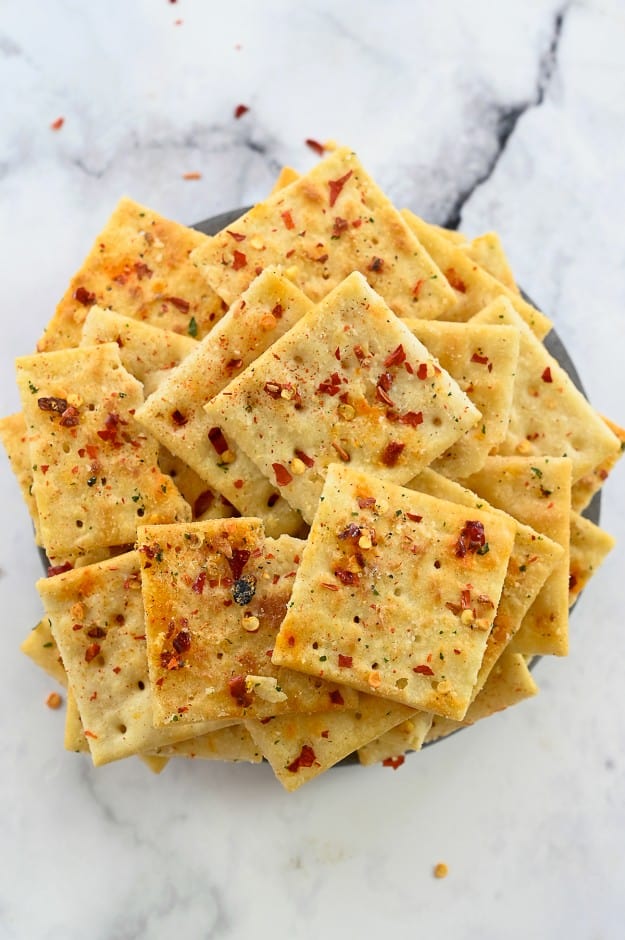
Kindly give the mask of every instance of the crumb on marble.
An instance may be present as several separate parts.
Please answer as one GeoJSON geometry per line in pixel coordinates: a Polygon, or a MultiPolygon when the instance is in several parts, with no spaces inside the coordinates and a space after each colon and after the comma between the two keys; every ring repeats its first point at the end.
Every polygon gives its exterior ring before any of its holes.
{"type": "Polygon", "coordinates": [[[448,876],[448,868],[447,864],[443,862],[439,862],[434,866],[433,873],[436,879],[442,879],[448,876]]]}
{"type": "Polygon", "coordinates": [[[52,692],[47,696],[45,704],[51,709],[56,710],[60,708],[62,704],[62,699],[61,695],[57,692],[52,692]]]}

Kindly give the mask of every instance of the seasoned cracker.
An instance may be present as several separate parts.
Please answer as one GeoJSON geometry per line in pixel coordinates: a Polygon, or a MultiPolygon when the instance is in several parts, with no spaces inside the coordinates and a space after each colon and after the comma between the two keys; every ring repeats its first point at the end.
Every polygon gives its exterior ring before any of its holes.
{"type": "Polygon", "coordinates": [[[354,273],[222,391],[208,406],[212,416],[221,416],[225,435],[234,438],[266,476],[274,480],[287,500],[310,522],[314,516],[327,467],[338,459],[375,473],[379,476],[402,484],[446,449],[479,419],[479,412],[451,378],[359,273],[354,273]]]}
{"type": "Polygon", "coordinates": [[[116,343],[24,357],[17,360],[18,381],[30,443],[33,477],[33,490],[39,514],[41,538],[49,557],[69,552],[82,552],[105,546],[134,543],[138,521],[161,522],[190,518],[190,510],[170,479],[157,470],[158,445],[135,423],[134,412],[143,400],[141,385],[122,368],[116,343]]]}
{"type": "Polygon", "coordinates": [[[397,725],[358,749],[358,760],[364,766],[368,766],[378,762],[391,761],[400,757],[408,752],[420,750],[433,721],[432,714],[425,712],[415,712],[413,716],[397,725]]]}
{"type": "Polygon", "coordinates": [[[572,509],[581,513],[588,505],[593,497],[603,486],[612,470],[625,451],[625,429],[604,416],[602,416],[607,426],[616,436],[620,442],[620,450],[604,460],[590,471],[574,483],[572,490],[572,509]]]}
{"type": "MultiPolygon", "coordinates": [[[[515,526],[515,538],[493,627],[488,637],[486,649],[471,696],[473,701],[484,685],[493,667],[513,637],[520,628],[527,613],[538,596],[546,581],[564,555],[563,547],[542,533],[504,513],[507,519],[512,519],[515,526]]],[[[406,485],[415,490],[468,507],[482,508],[495,513],[503,512],[489,504],[481,497],[457,483],[441,476],[430,469],[426,469],[406,485]]]]}
{"type": "Polygon", "coordinates": [[[256,274],[268,265],[279,264],[311,300],[319,302],[353,271],[360,271],[399,316],[438,317],[453,306],[456,297],[446,280],[396,209],[366,173],[355,154],[348,148],[337,148],[307,174],[274,193],[193,253],[193,259],[212,287],[230,304],[247,288],[256,274]]]}
{"type": "Polygon", "coordinates": [[[41,546],[42,542],[36,501],[32,491],[33,476],[29,437],[23,412],[19,412],[0,419],[0,440],[4,446],[8,458],[33,524],[35,531],[35,540],[37,545],[41,546]]]}
{"type": "Polygon", "coordinates": [[[141,592],[139,558],[137,551],[107,561],[39,581],[36,586],[44,603],[78,708],[94,763],[98,765],[215,729],[215,725],[199,723],[193,726],[175,724],[165,729],[158,729],[153,726],[152,697],[148,675],[145,626],[141,592]]]}
{"type": "Polygon", "coordinates": [[[510,290],[518,294],[520,293],[511,268],[502,245],[500,238],[496,232],[491,231],[474,239],[462,247],[468,257],[489,274],[510,290]]]}
{"type": "Polygon", "coordinates": [[[67,687],[67,677],[57,645],[51,630],[50,623],[47,618],[43,618],[30,632],[20,646],[21,651],[49,675],[62,685],[67,687]]]}
{"type": "Polygon", "coordinates": [[[503,516],[461,506],[400,487],[354,469],[332,464],[295,581],[291,601],[274,646],[273,662],[438,714],[462,719],[467,708],[497,607],[514,539],[515,525],[503,516]]]}
{"type": "Polygon", "coordinates": [[[529,670],[524,658],[521,654],[506,650],[493,669],[484,687],[469,708],[465,717],[461,722],[435,716],[430,729],[424,740],[428,743],[448,735],[464,727],[468,727],[478,721],[534,696],[538,693],[538,688],[529,670]]]}
{"type": "Polygon", "coordinates": [[[167,745],[163,745],[155,750],[153,755],[167,758],[184,757],[194,759],[257,763],[262,762],[262,754],[243,723],[234,723],[226,727],[200,736],[190,740],[167,745]]]}
{"type": "Polygon", "coordinates": [[[80,340],[82,326],[89,310],[94,304],[115,310],[121,315],[148,322],[155,326],[200,339],[208,333],[227,309],[217,294],[211,289],[190,260],[191,251],[208,243],[207,236],[167,219],[127,198],[123,198],[98,236],[82,266],[72,279],[37,347],[41,352],[77,346],[80,340]]]}
{"type": "Polygon", "coordinates": [[[277,717],[265,723],[258,721],[247,721],[246,725],[252,737],[270,764],[279,782],[289,791],[294,791],[366,744],[401,722],[411,718],[414,712],[405,706],[368,695],[361,695],[356,709],[339,712],[329,712],[310,715],[288,715],[277,717]]]}
{"type": "Polygon", "coordinates": [[[569,590],[569,605],[573,604],[590,579],[596,572],[615,545],[615,540],[612,536],[590,520],[575,512],[571,512],[570,541],[569,590]]]}
{"type": "Polygon", "coordinates": [[[94,305],[89,311],[83,325],[80,346],[93,346],[114,341],[119,346],[121,362],[125,369],[143,384],[145,396],[149,395],[168,374],[175,367],[198,346],[197,341],[188,336],[175,333],[94,305]]]}
{"type": "Polygon", "coordinates": [[[263,718],[289,712],[312,712],[350,704],[354,697],[329,684],[272,665],[271,656],[276,634],[282,620],[305,542],[284,535],[278,540],[264,538],[261,520],[247,519],[218,520],[174,526],[143,527],[139,531],[150,675],[154,696],[154,720],[157,725],[215,719],[263,718]]]}
{"type": "Polygon", "coordinates": [[[159,469],[174,481],[175,485],[191,508],[193,521],[200,521],[216,518],[227,518],[238,514],[236,509],[226,498],[206,484],[195,472],[179,458],[170,453],[165,447],[161,446],[158,459],[159,469]]]}
{"type": "Polygon", "coordinates": [[[211,335],[160,387],[137,412],[137,419],[172,453],[181,459],[215,490],[220,491],[243,515],[263,517],[268,535],[276,536],[282,533],[297,534],[301,528],[301,518],[241,450],[233,437],[225,434],[205,412],[203,406],[312,308],[310,301],[275,269],[267,269],[233,305],[211,335]]]}
{"type": "Polygon", "coordinates": [[[574,384],[569,376],[526,325],[505,298],[501,298],[476,315],[474,322],[517,326],[520,331],[520,345],[518,371],[515,383],[509,427],[505,440],[497,447],[500,455],[542,455],[571,458],[572,466],[572,482],[574,483],[603,461],[618,458],[621,450],[621,442],[574,384]]]}
{"type": "Polygon", "coordinates": [[[434,230],[431,226],[408,210],[402,210],[402,215],[416,236],[435,260],[454,289],[456,301],[453,307],[447,310],[441,318],[456,321],[467,321],[493,301],[502,296],[506,298],[539,339],[543,339],[552,326],[550,320],[516,293],[508,288],[468,257],[462,248],[453,244],[434,230]]]}
{"type": "Polygon", "coordinates": [[[519,350],[519,332],[513,327],[498,335],[503,328],[473,323],[455,323],[439,321],[406,320],[408,327],[438,360],[443,368],[450,374],[481,413],[481,419],[460,438],[439,458],[432,465],[434,469],[455,480],[480,469],[491,450],[505,438],[508,429],[519,350]]]}
{"type": "Polygon", "coordinates": [[[530,656],[543,654],[566,655],[568,651],[568,602],[571,464],[569,458],[531,457],[495,457],[489,457],[482,470],[463,481],[467,486],[492,504],[560,544],[564,551],[523,620],[521,627],[512,641],[513,650],[530,656]]]}

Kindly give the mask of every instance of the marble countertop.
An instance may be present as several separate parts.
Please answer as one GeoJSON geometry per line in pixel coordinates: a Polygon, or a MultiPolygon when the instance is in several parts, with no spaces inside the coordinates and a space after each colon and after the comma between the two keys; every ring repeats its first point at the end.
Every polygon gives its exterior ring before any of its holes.
{"type": "MultiPolygon", "coordinates": [[[[623,360],[625,169],[625,18],[618,0],[467,2],[322,0],[215,3],[198,0],[81,3],[76,0],[4,0],[0,25],[0,226],[3,338],[0,347],[0,414],[17,410],[13,358],[31,351],[55,304],[121,194],[125,193],[186,224],[262,198],[285,162],[304,170],[315,161],[305,138],[349,142],[395,202],[473,235],[494,227],[500,233],[520,283],[552,318],[597,409],[625,423],[623,360]],[[238,121],[232,115],[240,102],[251,109],[238,121]]],[[[306,938],[405,933],[476,940],[535,937],[622,938],[625,919],[625,711],[623,593],[625,466],[617,468],[605,489],[602,522],[620,541],[574,611],[570,657],[537,666],[540,696],[410,758],[400,770],[339,768],[293,795],[284,794],[267,767],[173,762],[159,778],[133,760],[94,770],[86,760],[62,750],[63,715],[43,705],[53,685],[16,648],[42,613],[33,583],[40,570],[25,510],[4,456],[0,461],[0,603],[4,624],[0,718],[3,772],[0,776],[0,939],[127,940],[134,938],[306,938]],[[439,882],[431,873],[438,860],[449,864],[449,877],[439,882]]]]}

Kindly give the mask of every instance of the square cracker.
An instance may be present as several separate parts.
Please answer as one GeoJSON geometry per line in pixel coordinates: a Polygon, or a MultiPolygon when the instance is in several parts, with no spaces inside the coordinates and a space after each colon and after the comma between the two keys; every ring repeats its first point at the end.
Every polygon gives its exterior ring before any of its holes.
{"type": "Polygon", "coordinates": [[[435,716],[430,729],[425,738],[426,743],[448,735],[464,727],[468,727],[477,721],[490,716],[537,694],[538,689],[524,658],[521,654],[506,650],[495,666],[484,687],[469,708],[465,717],[461,722],[435,716]]]}
{"type": "Polygon", "coordinates": [[[197,341],[188,336],[160,328],[94,305],[89,311],[83,325],[80,346],[92,346],[113,342],[119,346],[121,362],[125,369],[143,384],[146,397],[152,392],[164,377],[198,346],[197,341]]]}
{"type": "Polygon", "coordinates": [[[166,729],[158,729],[153,726],[152,697],[148,676],[145,627],[141,594],[139,556],[137,552],[130,552],[99,564],[85,567],[37,582],[37,588],[44,603],[80,714],[94,763],[98,765],[144,751],[151,748],[215,729],[215,725],[199,723],[193,727],[176,724],[166,729]]]}
{"type": "Polygon", "coordinates": [[[218,520],[174,526],[143,527],[139,531],[150,675],[154,696],[154,720],[157,725],[212,719],[262,718],[293,711],[313,712],[350,704],[354,695],[333,685],[272,665],[271,656],[276,633],[284,615],[304,543],[287,535],[275,540],[264,537],[261,520],[249,519],[218,520]]]}
{"type": "Polygon", "coordinates": [[[572,483],[576,481],[606,459],[617,458],[621,449],[621,442],[574,384],[569,376],[524,323],[505,298],[501,298],[483,310],[474,318],[474,322],[517,326],[520,331],[520,345],[518,371],[516,377],[508,432],[505,439],[497,448],[501,455],[544,455],[570,457],[572,464],[572,483]]]}
{"type": "Polygon", "coordinates": [[[33,478],[32,463],[30,456],[30,444],[28,431],[23,413],[19,412],[0,419],[0,440],[4,446],[8,458],[33,524],[35,531],[35,540],[37,545],[42,545],[42,540],[36,501],[32,489],[33,478]]]}
{"type": "Polygon", "coordinates": [[[278,780],[289,791],[294,791],[392,727],[414,715],[414,711],[402,705],[368,695],[360,695],[357,708],[338,712],[305,715],[281,716],[264,723],[260,721],[246,721],[247,726],[253,739],[271,765],[278,780]]]}
{"type": "Polygon", "coordinates": [[[625,429],[604,416],[602,416],[609,429],[616,435],[620,442],[620,449],[617,454],[613,454],[604,460],[581,478],[575,482],[572,488],[572,509],[581,513],[588,505],[595,494],[601,489],[614,467],[625,451],[625,429]]]}
{"type": "Polygon", "coordinates": [[[64,666],[55,640],[51,630],[50,623],[47,618],[43,618],[30,632],[20,646],[21,651],[49,675],[62,685],[67,687],[67,678],[64,666]]]}
{"type": "Polygon", "coordinates": [[[337,464],[331,466],[295,581],[291,601],[274,646],[273,661],[420,709],[462,719],[468,706],[497,606],[515,536],[515,525],[502,516],[440,500],[337,464]]]}
{"type": "Polygon", "coordinates": [[[190,510],[170,479],[159,471],[157,465],[158,444],[135,423],[134,411],[143,401],[141,385],[122,368],[116,343],[34,355],[17,359],[18,383],[29,437],[33,476],[33,488],[39,515],[41,537],[49,556],[113,545],[134,543],[138,521],[161,522],[190,518],[190,510]]]}
{"type": "Polygon", "coordinates": [[[455,480],[480,469],[491,450],[505,438],[508,428],[519,349],[519,332],[513,326],[498,336],[497,331],[504,328],[480,324],[433,321],[406,320],[408,327],[453,378],[481,413],[481,420],[461,437],[440,457],[433,464],[432,468],[455,480]]]}
{"type": "Polygon", "coordinates": [[[515,292],[504,285],[467,256],[462,248],[455,245],[435,231],[431,226],[408,210],[402,210],[402,214],[409,226],[435,260],[454,289],[456,299],[456,303],[442,315],[444,319],[459,321],[469,320],[482,309],[496,299],[502,296],[506,298],[539,339],[544,338],[551,328],[551,321],[515,292]]]}
{"type": "MultiPolygon", "coordinates": [[[[484,685],[490,672],[512,638],[520,628],[525,616],[539,594],[547,579],[564,555],[564,548],[542,533],[504,513],[515,525],[515,538],[493,627],[488,637],[486,649],[471,696],[473,701],[484,685]]],[[[490,512],[499,513],[503,511],[492,506],[481,497],[457,483],[448,479],[427,468],[407,485],[415,490],[468,507],[484,508],[490,512]]]]}
{"type": "Polygon", "coordinates": [[[360,271],[399,316],[438,317],[455,303],[454,292],[398,212],[364,170],[357,157],[349,148],[338,148],[309,172],[269,197],[193,253],[192,257],[210,284],[228,303],[232,303],[246,288],[257,273],[269,264],[283,264],[296,283],[312,301],[318,302],[353,271],[360,271]]]}
{"type": "MultiPolygon", "coordinates": [[[[369,766],[375,763],[393,761],[408,752],[420,750],[434,718],[431,713],[415,711],[412,717],[395,726],[373,740],[358,749],[358,760],[364,766],[369,766]]],[[[393,763],[396,768],[399,764],[393,763]]]]}
{"type": "Polygon", "coordinates": [[[146,321],[156,326],[200,338],[207,334],[227,309],[218,295],[211,289],[190,260],[190,253],[210,240],[205,235],[162,217],[152,210],[126,198],[122,198],[101,232],[79,271],[74,275],[52,318],[38,344],[38,351],[49,351],[79,345],[82,326],[89,308],[94,304],[114,309],[124,316],[146,321]]]}
{"type": "Polygon", "coordinates": [[[595,524],[578,513],[571,512],[570,542],[569,589],[569,604],[572,605],[615,545],[615,539],[608,533],[595,524]]]}
{"type": "Polygon", "coordinates": [[[221,416],[225,434],[233,436],[260,469],[280,486],[286,499],[310,522],[316,510],[327,466],[339,458],[401,484],[440,454],[480,417],[478,411],[455,383],[359,273],[355,272],[229,385],[207,406],[213,416],[221,416]]]}
{"type": "Polygon", "coordinates": [[[566,655],[568,651],[568,605],[570,518],[570,493],[571,463],[568,458],[532,457],[495,457],[489,457],[482,470],[463,481],[469,488],[492,504],[561,545],[564,551],[527,613],[511,644],[516,651],[530,656],[543,654],[566,655]]]}
{"type": "Polygon", "coordinates": [[[311,302],[294,286],[274,269],[269,268],[262,273],[233,305],[212,333],[159,388],[137,412],[137,419],[173,454],[180,458],[214,489],[220,492],[244,515],[263,517],[268,535],[276,536],[284,532],[295,535],[301,527],[301,518],[277,492],[275,488],[241,450],[231,436],[226,437],[204,411],[203,406],[312,308],[311,302]]]}
{"type": "Polygon", "coordinates": [[[462,247],[470,259],[507,288],[517,294],[520,293],[500,239],[496,232],[491,231],[475,238],[462,247]]]}

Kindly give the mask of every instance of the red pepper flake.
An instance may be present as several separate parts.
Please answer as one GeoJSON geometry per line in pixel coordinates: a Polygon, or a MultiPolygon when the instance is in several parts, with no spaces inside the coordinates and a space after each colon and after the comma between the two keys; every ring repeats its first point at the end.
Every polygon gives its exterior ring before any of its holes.
{"type": "Polygon", "coordinates": [[[208,439],[219,456],[228,450],[228,445],[226,440],[220,427],[214,426],[208,431],[208,439]]]}
{"type": "Polygon", "coordinates": [[[483,524],[479,521],[473,521],[467,520],[462,530],[456,544],[456,557],[464,557],[468,551],[482,553],[486,545],[485,533],[483,524]]]}
{"type": "Polygon", "coordinates": [[[461,592],[461,609],[464,610],[471,609],[471,594],[469,589],[463,589],[461,592]]]}
{"type": "Polygon", "coordinates": [[[334,397],[339,391],[341,386],[341,380],[337,372],[333,372],[328,378],[321,382],[317,388],[317,393],[327,394],[334,397]]]}
{"type": "Polygon", "coordinates": [[[425,283],[425,279],[419,279],[414,286],[412,290],[413,295],[417,300],[421,292],[422,288],[425,283]]]}
{"type": "Polygon", "coordinates": [[[227,362],[226,367],[229,371],[235,370],[236,369],[240,369],[244,361],[240,358],[232,358],[227,362]]]}
{"type": "Polygon", "coordinates": [[[38,399],[38,408],[43,411],[54,412],[62,415],[68,407],[68,403],[65,399],[54,397],[44,397],[38,399]]]}
{"type": "Polygon", "coordinates": [[[351,668],[353,661],[353,657],[344,655],[339,653],[338,656],[338,663],[339,667],[344,668],[351,668]]]}
{"type": "Polygon", "coordinates": [[[43,465],[43,463],[40,467],[41,472],[45,475],[49,469],[49,465],[43,465]]]}
{"type": "Polygon", "coordinates": [[[339,690],[336,689],[330,692],[330,699],[332,704],[339,705],[344,705],[344,700],[339,690]]]}
{"type": "Polygon", "coordinates": [[[553,380],[550,367],[546,367],[541,376],[542,380],[547,383],[552,383],[553,380]]]}
{"type": "Polygon", "coordinates": [[[424,664],[413,668],[413,672],[423,675],[429,676],[433,676],[434,674],[433,670],[428,665],[424,664]]]}
{"type": "Polygon", "coordinates": [[[376,502],[376,498],[372,496],[370,497],[362,497],[358,498],[358,504],[360,509],[370,508],[374,507],[376,502]]]}
{"type": "Polygon", "coordinates": [[[350,462],[351,458],[348,452],[336,441],[331,441],[332,447],[333,447],[340,459],[344,462],[350,462]]]}
{"type": "Polygon", "coordinates": [[[232,269],[236,271],[244,268],[247,264],[247,259],[245,254],[235,249],[233,255],[232,269]]]}
{"type": "Polygon", "coordinates": [[[354,172],[351,170],[342,177],[336,180],[328,181],[329,191],[329,202],[330,208],[334,206],[345,184],[354,172]]]}
{"type": "Polygon", "coordinates": [[[279,486],[285,486],[291,483],[293,478],[289,471],[281,463],[273,463],[272,467],[275,473],[276,481],[279,486]]]}
{"type": "Polygon", "coordinates": [[[332,235],[333,238],[339,238],[344,231],[348,229],[349,225],[348,221],[341,217],[337,216],[334,220],[333,224],[332,235]]]}
{"type": "Polygon", "coordinates": [[[577,576],[575,574],[571,573],[570,572],[569,579],[569,591],[572,591],[576,586],[578,582],[577,576]]]}
{"type": "Polygon", "coordinates": [[[274,317],[275,316],[279,320],[282,316],[283,312],[283,308],[281,304],[277,303],[271,311],[274,317]]]}
{"type": "Polygon", "coordinates": [[[359,537],[362,531],[362,527],[354,523],[350,523],[343,531],[338,534],[338,538],[342,540],[348,539],[354,539],[359,537]]]}
{"type": "Polygon", "coordinates": [[[180,654],[189,650],[191,645],[191,636],[188,630],[183,629],[175,636],[172,642],[175,651],[180,654]]]}
{"type": "Polygon", "coordinates": [[[340,590],[339,589],[337,585],[324,582],[321,582],[321,586],[329,590],[336,591],[340,590]]]}
{"type": "MultiPolygon", "coordinates": [[[[240,579],[243,571],[251,556],[250,551],[243,549],[234,548],[231,557],[227,559],[233,578],[236,581],[240,579]]],[[[225,578],[223,582],[225,585],[225,578]]]]}
{"type": "Polygon", "coordinates": [[[400,423],[416,428],[418,426],[423,423],[423,412],[414,412],[410,411],[412,412],[407,412],[402,415],[400,415],[398,419],[400,423]]]}
{"type": "Polygon", "coordinates": [[[294,229],[295,225],[290,211],[288,210],[281,213],[281,217],[284,223],[285,227],[289,230],[294,229]]]}
{"type": "Polygon", "coordinates": [[[87,631],[87,635],[92,638],[96,639],[100,639],[106,636],[106,632],[103,628],[98,626],[94,626],[87,631]]]}
{"type": "Polygon", "coordinates": [[[374,256],[369,265],[368,266],[367,270],[371,272],[378,273],[382,272],[384,267],[384,261],[381,257],[374,256]]]}
{"type": "Polygon", "coordinates": [[[182,298],[171,296],[165,297],[165,301],[170,303],[180,311],[184,313],[188,312],[190,308],[190,303],[182,298]]]}
{"type": "Polygon", "coordinates": [[[351,222],[353,228],[359,228],[362,224],[362,219],[359,218],[351,222]]]}
{"type": "Polygon", "coordinates": [[[295,453],[296,457],[304,463],[306,467],[311,468],[314,466],[314,460],[301,450],[297,449],[296,448],[295,453]]]}
{"type": "Polygon", "coordinates": [[[321,730],[320,736],[323,738],[328,739],[329,737],[329,731],[330,730],[326,729],[322,731],[321,730]]]}
{"type": "Polygon", "coordinates": [[[387,368],[395,365],[399,365],[405,361],[406,355],[402,344],[399,344],[386,358],[383,364],[385,368],[387,368]]]}
{"type": "Polygon", "coordinates": [[[236,489],[242,489],[244,485],[244,480],[240,478],[236,480],[235,480],[233,484],[236,489]]]}
{"type": "Polygon", "coordinates": [[[305,140],[305,144],[314,152],[319,156],[323,156],[325,152],[325,148],[323,144],[314,139],[309,138],[305,140]]]}
{"type": "Polygon", "coordinates": [[[202,179],[202,173],[195,171],[190,171],[192,172],[187,172],[182,175],[183,180],[190,181],[196,181],[202,179]]]}
{"type": "Polygon", "coordinates": [[[228,685],[230,694],[235,700],[238,705],[243,708],[248,707],[252,702],[252,698],[247,692],[245,678],[242,676],[236,676],[229,680],[228,685]]]}
{"type": "Polygon", "coordinates": [[[87,729],[84,730],[84,735],[92,739],[97,740],[98,736],[96,736],[98,735],[87,729]]]}
{"type": "Polygon", "coordinates": [[[205,571],[200,571],[196,578],[191,586],[192,591],[197,594],[202,594],[205,586],[207,576],[205,571]]]}
{"type": "Polygon", "coordinates": [[[78,409],[70,405],[62,414],[59,423],[60,426],[67,427],[74,427],[78,425],[80,415],[78,409]]]}
{"type": "Polygon", "coordinates": [[[299,755],[286,767],[290,772],[295,773],[302,767],[311,767],[317,758],[312,747],[308,745],[303,745],[299,755]]]}
{"type": "Polygon", "coordinates": [[[250,109],[248,105],[240,104],[235,107],[234,114],[235,119],[239,119],[246,114],[250,109]]]}
{"type": "Polygon", "coordinates": [[[487,356],[480,355],[478,352],[474,352],[471,358],[471,361],[480,364],[486,365],[490,362],[487,356]]]}
{"type": "Polygon", "coordinates": [[[341,360],[340,347],[336,347],[334,354],[336,360],[340,362],[341,360]]]}
{"type": "Polygon", "coordinates": [[[142,280],[145,278],[151,279],[153,272],[144,262],[136,262],[134,265],[134,269],[138,279],[142,280]]]}
{"type": "Polygon", "coordinates": [[[89,663],[100,653],[101,649],[100,645],[98,643],[94,643],[89,645],[85,651],[85,662],[89,663]]]}
{"type": "Polygon", "coordinates": [[[50,128],[54,131],[59,131],[63,126],[65,122],[64,117],[59,117],[50,124],[50,128]]]}
{"type": "Polygon", "coordinates": [[[333,571],[335,576],[343,585],[355,585],[359,583],[359,576],[358,574],[345,569],[338,568],[333,571]]]}
{"type": "Polygon", "coordinates": [[[405,448],[405,444],[398,442],[392,441],[387,444],[382,453],[381,460],[384,465],[388,467],[394,467],[397,463],[401,454],[405,448]]]}
{"type": "Polygon", "coordinates": [[[79,286],[74,293],[73,297],[81,304],[85,306],[90,306],[94,304],[96,300],[96,294],[87,290],[84,286],[79,286]]]}
{"type": "Polygon", "coordinates": [[[445,270],[444,274],[452,287],[459,292],[465,294],[467,289],[464,282],[452,266],[449,269],[445,270]]]}
{"type": "Polygon", "coordinates": [[[172,413],[171,417],[174,423],[179,427],[185,426],[189,419],[184,415],[176,408],[172,413]]]}
{"type": "Polygon", "coordinates": [[[379,377],[376,387],[376,396],[377,400],[390,407],[394,407],[394,403],[387,391],[390,387],[392,383],[392,378],[389,373],[385,373],[379,377]]]}
{"type": "Polygon", "coordinates": [[[427,379],[428,375],[428,368],[427,363],[420,363],[417,370],[417,377],[422,380],[427,379]]]}
{"type": "Polygon", "coordinates": [[[73,569],[73,565],[69,562],[60,565],[54,566],[49,566],[47,570],[47,577],[53,577],[57,575],[61,574],[73,569]]]}
{"type": "Polygon", "coordinates": [[[229,234],[234,240],[238,242],[242,242],[246,238],[245,234],[238,233],[231,230],[227,230],[227,234],[229,234]]]}
{"type": "Polygon", "coordinates": [[[414,522],[419,523],[421,522],[423,517],[419,515],[413,513],[407,512],[406,513],[407,518],[414,522]]]}
{"type": "Polygon", "coordinates": [[[263,390],[273,398],[277,400],[281,397],[281,393],[282,387],[280,383],[270,381],[265,383],[263,390]]]}
{"type": "Polygon", "coordinates": [[[384,767],[390,767],[394,770],[398,769],[405,761],[404,755],[400,755],[396,757],[390,757],[383,760],[382,763],[384,767]]]}

